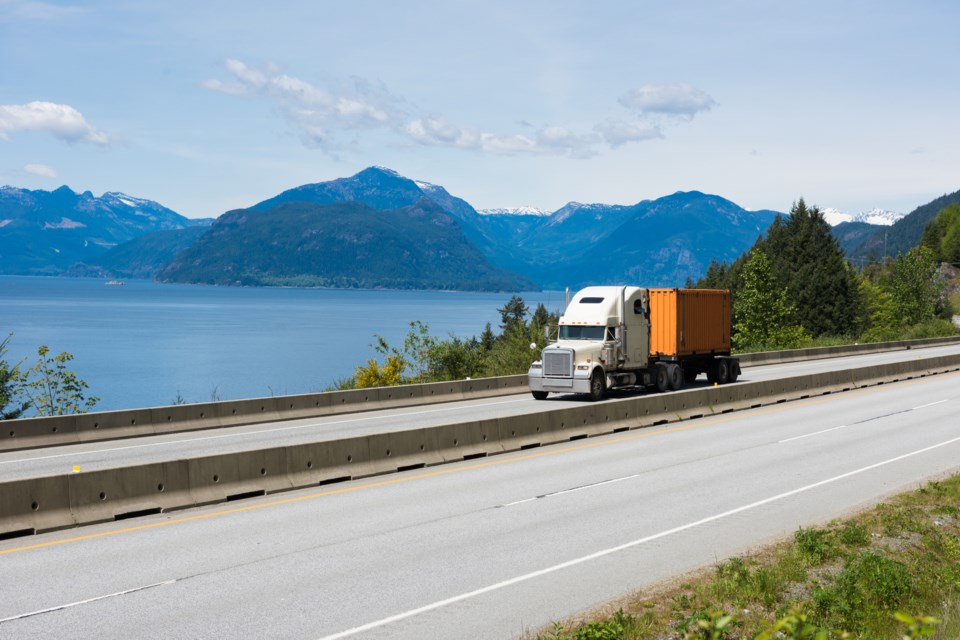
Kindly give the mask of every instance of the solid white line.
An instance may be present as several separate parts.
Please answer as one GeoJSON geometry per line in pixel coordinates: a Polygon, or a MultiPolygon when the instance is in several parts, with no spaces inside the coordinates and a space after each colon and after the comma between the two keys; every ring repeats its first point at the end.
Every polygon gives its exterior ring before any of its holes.
{"type": "Polygon", "coordinates": [[[614,547],[603,550],[513,578],[392,616],[334,634],[324,636],[318,640],[335,640],[352,636],[488,593],[597,559],[734,515],[875,469],[955,443],[960,442],[960,437],[892,458],[755,502],[718,514],[614,547]]]}
{"type": "Polygon", "coordinates": [[[845,428],[849,425],[842,425],[840,426],[831,428],[807,434],[778,441],[778,443],[785,443],[821,434],[845,428]]]}
{"type": "Polygon", "coordinates": [[[933,406],[944,403],[949,401],[947,399],[943,399],[943,400],[938,401],[919,406],[912,409],[910,410],[917,410],[933,406]]]}
{"type": "MultiPolygon", "coordinates": [[[[0,460],[0,465],[6,464],[30,462],[68,457],[73,458],[78,458],[83,455],[98,454],[152,447],[180,444],[264,434],[318,427],[323,427],[375,420],[384,420],[385,416],[365,416],[365,417],[327,422],[320,422],[252,431],[247,431],[158,442],[85,451],[11,460],[0,460]]],[[[449,407],[398,414],[389,418],[413,416],[449,411],[462,410],[463,406],[449,407]]],[[[494,406],[522,402],[527,399],[489,403],[482,406],[494,406]]],[[[237,425],[229,428],[238,428],[246,425],[237,425]]],[[[152,434],[156,436],[162,436],[168,434],[152,434]]]]}
{"type": "Polygon", "coordinates": [[[56,606],[45,609],[0,619],[0,624],[12,621],[61,610],[86,604],[114,597],[120,596],[160,586],[172,584],[177,580],[169,580],[163,582],[137,587],[122,591],[71,603],[56,606]]]}

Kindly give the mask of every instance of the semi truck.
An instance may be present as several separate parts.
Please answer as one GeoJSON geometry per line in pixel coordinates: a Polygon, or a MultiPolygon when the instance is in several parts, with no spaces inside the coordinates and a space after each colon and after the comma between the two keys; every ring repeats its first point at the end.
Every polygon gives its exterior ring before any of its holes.
{"type": "Polygon", "coordinates": [[[731,355],[731,293],[726,290],[661,288],[645,288],[629,286],[592,286],[577,292],[564,311],[557,327],[548,329],[550,341],[528,371],[529,388],[534,398],[542,401],[551,393],[587,393],[592,401],[603,399],[609,389],[624,387],[642,387],[659,392],[679,389],[702,374],[714,385],[735,382],[741,373],[739,360],[731,355]]]}

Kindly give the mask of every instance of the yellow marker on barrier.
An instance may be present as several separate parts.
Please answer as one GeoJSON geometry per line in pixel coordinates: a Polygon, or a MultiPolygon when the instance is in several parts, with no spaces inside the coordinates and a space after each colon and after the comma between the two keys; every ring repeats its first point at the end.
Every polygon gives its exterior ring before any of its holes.
{"type": "Polygon", "coordinates": [[[81,467],[76,465],[72,467],[72,471],[76,473],[81,471],[81,467]]]}

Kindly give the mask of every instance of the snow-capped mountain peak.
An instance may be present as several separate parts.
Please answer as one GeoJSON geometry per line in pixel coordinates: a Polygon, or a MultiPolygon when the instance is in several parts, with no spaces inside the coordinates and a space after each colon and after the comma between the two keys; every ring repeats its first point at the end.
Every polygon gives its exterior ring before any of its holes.
{"type": "Polygon", "coordinates": [[[421,189],[425,193],[429,193],[438,189],[439,187],[434,184],[418,180],[413,180],[417,187],[421,189]]]}
{"type": "Polygon", "coordinates": [[[906,214],[876,208],[869,211],[853,214],[845,213],[833,208],[826,208],[820,210],[825,219],[832,227],[844,222],[862,222],[875,225],[890,226],[905,216],[906,214]]]}
{"type": "Polygon", "coordinates": [[[538,208],[525,206],[519,207],[493,208],[476,210],[482,215],[522,215],[545,216],[549,216],[552,212],[538,208]]]}

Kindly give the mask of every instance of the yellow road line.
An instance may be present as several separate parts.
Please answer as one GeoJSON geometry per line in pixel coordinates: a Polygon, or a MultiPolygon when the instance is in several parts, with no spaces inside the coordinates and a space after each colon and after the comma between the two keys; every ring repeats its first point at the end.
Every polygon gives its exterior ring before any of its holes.
{"type": "MultiPolygon", "coordinates": [[[[591,448],[633,441],[643,438],[663,435],[692,429],[720,424],[743,418],[770,414],[794,408],[824,403],[836,399],[886,390],[892,387],[889,383],[851,391],[833,393],[816,398],[774,405],[766,408],[737,411],[711,419],[696,419],[690,424],[645,431],[628,435],[585,442],[571,446],[506,457],[499,457],[471,465],[442,468],[411,476],[397,477],[350,487],[345,487],[212,512],[107,531],[0,550],[0,555],[14,553],[134,532],[283,505],[336,495],[377,488],[457,473],[573,452],[591,448]]],[[[899,385],[917,384],[926,380],[917,379],[892,383],[899,385]]],[[[947,375],[955,377],[960,374],[954,373],[947,375]]]]}

